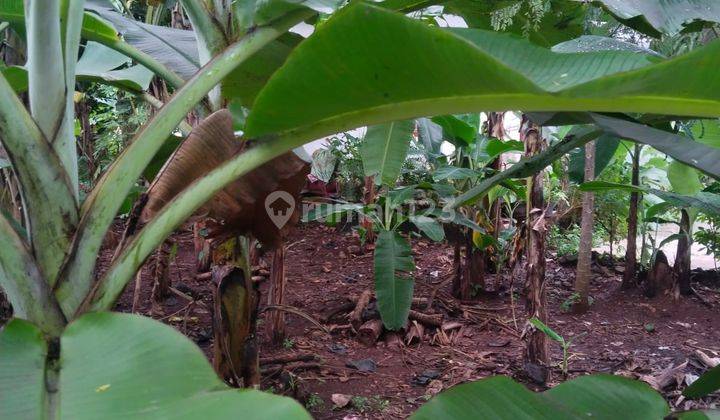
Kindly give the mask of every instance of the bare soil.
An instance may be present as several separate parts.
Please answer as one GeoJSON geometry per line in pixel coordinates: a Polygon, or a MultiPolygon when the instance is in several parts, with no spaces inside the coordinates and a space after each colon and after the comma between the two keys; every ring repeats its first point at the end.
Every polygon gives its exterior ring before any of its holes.
{"type": "MultiPolygon", "coordinates": [[[[320,322],[325,330],[296,314],[287,314],[287,337],[282,346],[273,346],[267,336],[262,315],[259,326],[261,358],[306,353],[320,356],[320,363],[289,363],[282,369],[277,366],[265,367],[261,388],[296,397],[319,419],[342,418],[402,418],[413,412],[432,395],[456,384],[495,375],[510,375],[535,390],[545,389],[526,376],[522,365],[523,343],[520,337],[525,323],[523,303],[516,292],[522,285],[524,274],[488,275],[488,282],[494,284],[498,292],[479,296],[477,301],[460,304],[449,295],[452,272],[452,250],[450,246],[416,238],[412,240],[417,267],[415,274],[415,297],[432,298],[432,307],[418,306],[421,313],[442,314],[445,322],[458,322],[461,326],[444,333],[427,327],[422,342],[397,347],[385,345],[384,336],[371,348],[359,343],[343,312],[329,321],[323,321],[328,314],[373,286],[373,258],[371,250],[362,250],[357,236],[320,225],[302,225],[287,241],[287,303],[320,322]],[[361,372],[347,364],[370,358],[377,366],[375,372],[361,372]],[[355,398],[342,408],[335,407],[333,393],[355,398]]],[[[682,401],[679,396],[687,375],[698,375],[705,369],[692,354],[699,350],[714,358],[720,356],[720,283],[714,276],[694,286],[705,302],[694,296],[675,299],[666,295],[648,299],[639,291],[619,291],[622,265],[606,267],[595,264],[591,288],[593,303],[588,314],[574,315],[562,311],[563,302],[571,296],[574,268],[560,265],[548,254],[547,280],[550,326],[566,338],[576,337],[571,350],[570,377],[596,372],[615,373],[652,381],[665,369],[689,361],[663,393],[670,403],[684,409],[719,405],[720,398],[712,397],[699,401],[682,401]]],[[[172,237],[178,245],[178,253],[170,268],[173,287],[200,301],[194,304],[175,294],[153,311],[150,301],[150,269],[144,270],[139,312],[172,325],[193,340],[210,356],[212,347],[211,312],[214,285],[210,279],[197,280],[190,231],[183,231],[172,237]]],[[[130,284],[116,309],[129,312],[134,287],[130,284]]],[[[560,363],[562,353],[556,343],[550,342],[554,363],[560,363]]],[[[548,387],[563,380],[559,366],[555,366],[548,387]]],[[[263,307],[267,284],[261,284],[263,307]]],[[[109,259],[112,251],[106,251],[102,258],[109,259]]]]}

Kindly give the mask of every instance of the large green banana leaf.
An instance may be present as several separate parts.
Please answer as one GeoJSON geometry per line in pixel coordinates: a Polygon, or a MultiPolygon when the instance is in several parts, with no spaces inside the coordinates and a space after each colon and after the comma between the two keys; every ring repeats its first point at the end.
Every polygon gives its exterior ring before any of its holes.
{"type": "Polygon", "coordinates": [[[720,78],[715,77],[715,70],[720,64],[720,41],[676,58],[651,65],[647,56],[620,51],[573,54],[538,52],[532,44],[500,34],[487,33],[476,30],[443,30],[371,5],[355,3],[339,11],[296,49],[259,94],[247,121],[246,132],[252,137],[287,131],[296,131],[320,136],[359,126],[428,115],[438,115],[484,110],[607,111],[709,116],[720,115],[720,78]],[[503,44],[510,46],[501,58],[492,55],[502,49],[503,44]]]}
{"type": "MultiPolygon", "coordinates": [[[[83,53],[76,65],[76,77],[78,81],[91,82],[96,82],[113,86],[134,93],[141,93],[147,89],[154,75],[151,71],[141,65],[125,66],[129,64],[129,60],[126,56],[91,40],[86,45],[83,53]]],[[[27,71],[24,67],[12,66],[0,70],[17,93],[26,91],[28,87],[28,78],[27,71]]]]}
{"type": "Polygon", "coordinates": [[[362,158],[365,176],[375,176],[378,184],[394,186],[401,172],[413,134],[415,124],[412,120],[387,123],[369,127],[360,151],[362,158]]]}
{"type": "Polygon", "coordinates": [[[409,243],[398,232],[383,230],[378,235],[375,246],[374,257],[375,290],[378,308],[385,327],[390,330],[396,330],[404,327],[407,320],[412,301],[414,282],[409,274],[414,268],[414,264],[409,243]]]}
{"type": "Polygon", "coordinates": [[[257,391],[230,389],[221,382],[200,350],[179,332],[154,320],[133,315],[113,313],[93,313],[82,317],[69,325],[58,343],[49,345],[35,326],[23,320],[12,320],[0,333],[0,419],[35,419],[46,418],[69,419],[160,419],[235,418],[239,415],[247,419],[311,418],[294,400],[257,391]]]}
{"type": "Polygon", "coordinates": [[[669,408],[663,397],[645,383],[611,375],[587,375],[562,383],[542,393],[534,393],[508,377],[498,376],[456,386],[440,394],[421,407],[410,419],[416,420],[449,418],[454,420],[487,418],[512,420],[521,419],[550,419],[554,420],[577,419],[617,419],[654,420],[664,418],[669,412],[669,408]]]}
{"type": "Polygon", "coordinates": [[[200,66],[195,34],[191,31],[147,24],[125,16],[115,10],[111,3],[107,0],[87,0],[85,9],[110,23],[122,36],[125,41],[154,58],[172,70],[186,80],[193,76],[200,66]]]}
{"type": "Polygon", "coordinates": [[[720,3],[716,0],[594,0],[593,3],[603,7],[622,23],[648,35],[658,38],[664,34],[669,35],[674,35],[684,30],[689,31],[701,29],[704,23],[720,23],[720,3]]]}

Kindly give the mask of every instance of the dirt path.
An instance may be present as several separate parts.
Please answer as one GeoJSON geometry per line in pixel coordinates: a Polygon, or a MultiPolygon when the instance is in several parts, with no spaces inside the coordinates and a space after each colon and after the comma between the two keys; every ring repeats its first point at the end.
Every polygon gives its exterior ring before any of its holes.
{"type": "MultiPolygon", "coordinates": [[[[443,334],[428,328],[423,340],[400,348],[388,347],[382,338],[373,348],[359,344],[347,321],[340,317],[323,325],[333,331],[329,335],[302,317],[287,315],[288,337],[281,348],[272,348],[264,333],[264,325],[259,326],[262,342],[261,357],[303,353],[309,353],[322,357],[319,366],[289,371],[271,370],[263,379],[262,388],[295,396],[305,404],[317,418],[401,418],[414,411],[433,393],[458,383],[499,374],[510,375],[529,384],[522,368],[523,345],[519,336],[524,323],[522,302],[515,302],[515,320],[510,303],[509,278],[493,279],[506,287],[500,293],[480,297],[477,303],[461,306],[458,312],[447,311],[455,300],[446,298],[452,266],[452,252],[449,246],[415,239],[412,243],[417,265],[415,297],[429,298],[433,289],[440,287],[432,308],[422,311],[442,314],[445,320],[458,322],[463,326],[443,334]],[[376,365],[375,372],[361,372],[347,365],[352,362],[370,358],[376,365]],[[343,408],[334,408],[332,394],[343,394],[353,399],[343,408]]],[[[672,364],[682,363],[699,347],[714,357],[720,356],[720,332],[717,310],[720,305],[720,286],[717,282],[701,291],[714,306],[711,310],[694,297],[681,299],[677,302],[665,296],[650,300],[635,292],[619,293],[620,276],[610,269],[598,267],[591,288],[594,303],[589,314],[579,316],[563,313],[562,302],[570,296],[574,270],[549,261],[547,276],[551,317],[550,326],[567,338],[585,334],[576,340],[570,365],[571,376],[594,372],[620,373],[631,376],[654,375],[672,364]]],[[[287,263],[288,303],[318,320],[372,286],[372,252],[360,252],[358,238],[321,226],[302,226],[288,241],[287,263]]],[[[152,315],[184,332],[209,354],[212,344],[209,309],[212,304],[212,285],[209,280],[196,281],[190,236],[187,232],[175,236],[180,254],[170,270],[174,286],[201,299],[205,307],[187,305],[182,298],[172,297],[162,306],[163,315],[152,315]]],[[[141,313],[150,314],[149,287],[144,287],[141,313]]],[[[133,289],[131,284],[119,305],[120,310],[128,311],[133,289]]],[[[679,395],[678,386],[673,385],[664,390],[670,402],[676,403],[679,395]]],[[[702,369],[691,359],[683,373],[698,374],[702,369]]],[[[560,348],[551,344],[554,362],[560,362],[560,348]]],[[[550,386],[560,380],[560,371],[555,368],[550,386]]],[[[263,303],[267,285],[262,285],[263,303]]]]}

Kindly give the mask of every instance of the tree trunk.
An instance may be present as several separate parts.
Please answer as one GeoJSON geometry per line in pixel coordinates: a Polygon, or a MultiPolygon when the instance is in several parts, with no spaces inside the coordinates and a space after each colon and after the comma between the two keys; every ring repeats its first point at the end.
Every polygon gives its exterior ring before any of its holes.
{"type": "MultiPolygon", "coordinates": [[[[488,112],[487,129],[487,135],[498,139],[503,140],[505,136],[504,123],[504,112],[488,112]]],[[[501,218],[500,219],[501,199],[497,198],[491,205],[489,214],[491,219],[491,223],[493,227],[493,236],[497,239],[499,234],[501,218]]],[[[501,170],[503,162],[502,153],[489,165],[492,169],[499,172],[501,170]]]]}
{"type": "Polygon", "coordinates": [[[455,263],[455,279],[453,283],[453,295],[463,301],[471,301],[477,294],[477,292],[485,290],[485,253],[480,250],[475,248],[472,238],[472,232],[465,232],[464,240],[462,245],[456,244],[455,249],[456,262],[455,263]]]}
{"type": "MultiPolygon", "coordinates": [[[[527,194],[527,238],[526,255],[527,259],[526,282],[527,291],[526,300],[526,310],[528,319],[535,317],[545,323],[549,322],[546,307],[545,274],[545,239],[546,231],[544,214],[543,179],[542,171],[528,179],[529,188],[527,194]]],[[[549,356],[547,346],[547,336],[539,330],[532,328],[526,335],[527,344],[525,358],[527,371],[540,369],[543,371],[543,378],[547,379],[548,374],[549,356]]],[[[531,157],[541,152],[543,148],[543,140],[538,126],[523,116],[521,128],[521,138],[525,144],[525,157],[531,157]]]]}
{"type": "Polygon", "coordinates": [[[170,294],[171,281],[169,272],[170,266],[171,252],[175,242],[169,239],[161,244],[156,251],[155,256],[153,270],[153,283],[151,296],[154,313],[161,313],[161,304],[170,294]]]}
{"type": "MultiPolygon", "coordinates": [[[[277,247],[274,252],[270,272],[268,295],[268,305],[284,305],[285,301],[285,247],[284,244],[277,247]]],[[[267,332],[273,343],[278,346],[282,344],[285,338],[285,312],[276,310],[268,312],[267,332]]]]}
{"type": "MultiPolygon", "coordinates": [[[[627,244],[625,258],[625,269],[621,288],[625,290],[636,287],[637,283],[636,279],[637,267],[637,238],[638,216],[638,208],[640,199],[640,195],[637,191],[630,194],[630,199],[628,221],[628,229],[627,244]]],[[[632,185],[639,186],[639,162],[641,147],[636,143],[634,149],[632,167],[632,185]]]]}
{"type": "MultiPolygon", "coordinates": [[[[376,197],[376,190],[375,186],[374,177],[370,176],[366,176],[364,181],[363,198],[363,204],[367,205],[371,205],[375,203],[376,197]]],[[[366,243],[375,243],[375,234],[373,230],[373,223],[371,219],[365,217],[361,217],[361,225],[365,230],[366,234],[365,239],[366,243]]]]}
{"type": "Polygon", "coordinates": [[[691,242],[690,238],[691,232],[691,226],[689,214],[684,208],[681,212],[680,230],[679,232],[681,236],[678,240],[677,252],[674,266],[674,270],[676,275],[679,293],[683,295],[688,295],[693,294],[690,285],[691,259],[691,242]]]}
{"type": "MultiPolygon", "coordinates": [[[[235,248],[237,253],[234,263],[213,268],[213,282],[218,285],[215,295],[213,317],[214,349],[213,365],[219,376],[231,385],[238,387],[258,388],[260,380],[260,374],[256,327],[258,304],[260,296],[256,284],[252,281],[246,255],[249,247],[236,243],[235,248]]],[[[237,241],[242,242],[246,239],[242,238],[237,241]]]]}
{"type": "MultiPolygon", "coordinates": [[[[591,192],[584,192],[582,196],[581,232],[574,290],[578,297],[573,306],[573,313],[583,313],[587,311],[589,307],[589,286],[591,274],[592,252],[592,239],[594,220],[594,194],[591,192]]],[[[584,180],[587,182],[594,180],[595,164],[595,142],[590,142],[585,145],[585,169],[584,180]]]]}

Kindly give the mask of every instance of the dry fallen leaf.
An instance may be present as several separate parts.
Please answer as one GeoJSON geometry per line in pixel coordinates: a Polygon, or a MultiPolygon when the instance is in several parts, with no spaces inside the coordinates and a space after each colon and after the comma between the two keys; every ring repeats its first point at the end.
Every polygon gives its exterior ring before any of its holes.
{"type": "Polygon", "coordinates": [[[429,395],[435,395],[441,392],[443,388],[443,384],[442,381],[438,380],[432,380],[429,384],[426,389],[426,393],[429,395]]]}

